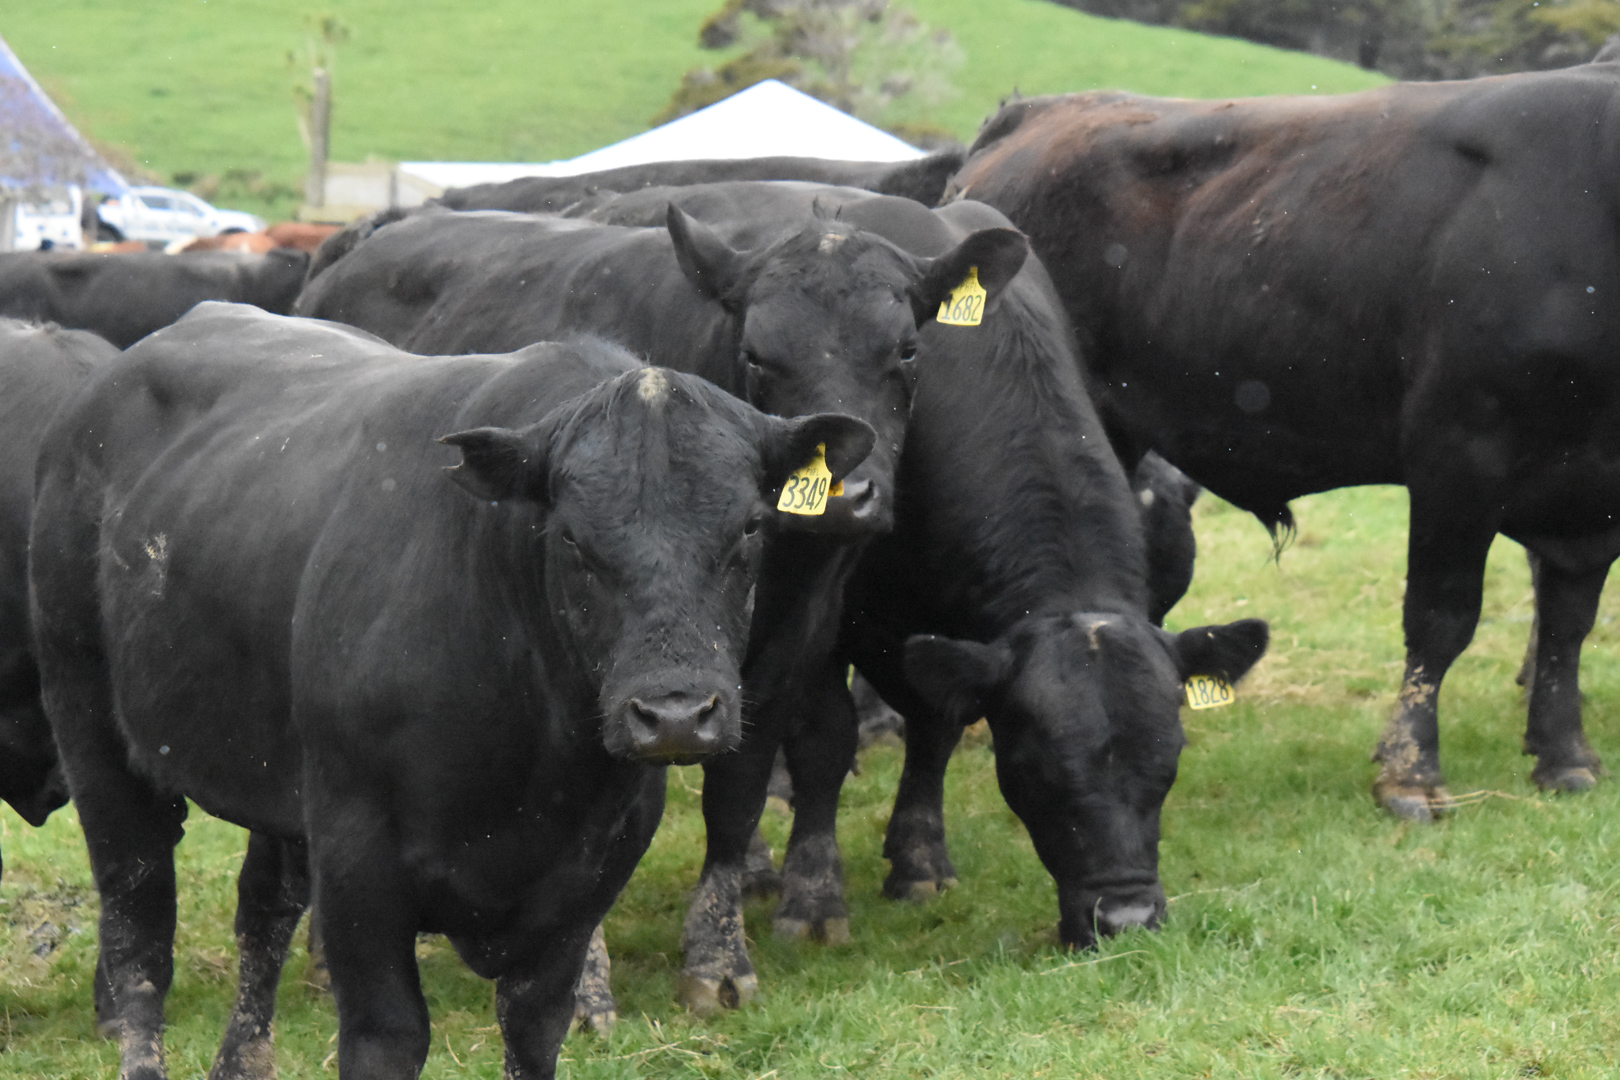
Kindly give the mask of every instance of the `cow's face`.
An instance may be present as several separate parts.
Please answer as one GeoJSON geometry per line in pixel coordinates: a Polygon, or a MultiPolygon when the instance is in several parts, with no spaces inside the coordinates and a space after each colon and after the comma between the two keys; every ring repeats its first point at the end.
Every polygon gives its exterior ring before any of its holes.
{"type": "Polygon", "coordinates": [[[490,428],[445,437],[465,455],[452,475],[483,498],[529,498],[546,508],[546,525],[539,537],[546,595],[555,627],[597,696],[604,745],[611,754],[656,762],[686,763],[733,748],[740,742],[740,674],[765,536],[777,494],[788,476],[825,446],[825,459],[836,480],[858,464],[873,442],[870,427],[850,417],[826,414],[786,420],[765,416],[699,378],[651,368],[625,375],[562,407],[522,433],[490,428]]]}
{"type": "Polygon", "coordinates": [[[1263,654],[1268,637],[1265,623],[1253,620],[1168,635],[1140,617],[1106,612],[1030,618],[995,643],[983,644],[928,637],[913,638],[907,645],[906,671],[919,691],[962,723],[984,714],[994,734],[998,780],[1008,804],[1026,825],[1041,860],[1059,885],[1061,939],[1080,948],[1128,927],[1156,927],[1165,913],[1165,896],[1156,871],[1161,808],[1175,778],[1184,737],[1179,718],[1181,684],[1191,673],[1216,674],[1235,681],[1263,654]]]}
{"type": "Polygon", "coordinates": [[[993,299],[1023,263],[1028,243],[1015,230],[995,229],[973,234],[956,250],[931,260],[913,258],[877,235],[836,220],[819,220],[755,253],[738,252],[671,204],[667,223],[683,270],[701,292],[728,307],[739,323],[734,385],[757,409],[780,417],[839,412],[861,417],[877,432],[874,450],[843,484],[843,494],[831,500],[825,517],[796,520],[793,526],[850,534],[881,533],[893,528],[895,473],[917,380],[927,357],[918,357],[917,328],[962,281],[971,265],[993,299]]]}

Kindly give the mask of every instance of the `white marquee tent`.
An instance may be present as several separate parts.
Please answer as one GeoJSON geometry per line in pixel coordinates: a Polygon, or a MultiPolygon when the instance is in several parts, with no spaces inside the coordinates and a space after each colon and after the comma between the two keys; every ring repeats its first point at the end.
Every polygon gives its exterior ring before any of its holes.
{"type": "Polygon", "coordinates": [[[402,162],[398,167],[401,196],[408,189],[425,189],[424,198],[448,188],[509,180],[527,176],[567,176],[657,161],[791,156],[881,162],[909,160],[926,156],[924,151],[778,81],[766,80],[708,107],[654,129],[572,159],[540,163],[402,162]]]}

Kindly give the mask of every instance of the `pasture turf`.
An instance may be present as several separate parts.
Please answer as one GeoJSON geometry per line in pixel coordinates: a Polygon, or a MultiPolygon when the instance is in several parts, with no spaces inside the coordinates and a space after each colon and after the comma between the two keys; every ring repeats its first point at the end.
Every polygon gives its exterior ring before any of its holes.
{"type": "MultiPolygon", "coordinates": [[[[1368,754],[1392,703],[1399,672],[1406,497],[1401,489],[1368,487],[1298,501],[1299,539],[1273,564],[1268,539],[1252,519],[1207,495],[1195,510],[1201,552],[1196,586],[1170,618],[1175,628],[1254,615],[1271,620],[1274,647],[1228,709],[1183,713],[1190,742],[1165,813],[1161,867],[1171,911],[1161,933],[1132,932],[1083,955],[1057,949],[1055,889],[996,789],[989,741],[971,735],[951,766],[947,813],[962,885],[925,906],[882,900],[881,836],[901,760],[897,747],[872,747],[845,790],[841,821],[855,940],[843,948],[773,941],[767,901],[747,909],[764,993],[755,1005],[711,1021],[688,1016],[672,1003],[682,914],[701,859],[697,769],[671,770],[671,812],[607,926],[622,1021],[609,1039],[574,1032],[563,1048],[564,1077],[779,1077],[1415,1078],[1612,1077],[1620,1044],[1620,782],[1574,798],[1537,794],[1518,748],[1525,709],[1513,681],[1532,609],[1522,552],[1504,540],[1492,551],[1482,627],[1443,692],[1443,759],[1461,808],[1436,826],[1400,824],[1373,808],[1368,754]]],[[[0,887],[0,1077],[112,1077],[117,1054],[95,1038],[91,997],[97,903],[70,808],[39,831],[0,813],[6,872],[0,887]]],[[[172,1076],[203,1075],[222,1034],[234,986],[231,918],[243,833],[195,812],[180,850],[181,913],[169,1043],[172,1076]]],[[[501,1059],[490,985],[469,974],[441,939],[423,938],[418,949],[435,1027],[426,1076],[500,1076],[501,1059]]],[[[336,1075],[331,1001],[305,984],[301,949],[283,981],[277,1039],[282,1078],[336,1075]]],[[[1607,599],[1584,659],[1588,732],[1597,750],[1620,764],[1617,604],[1607,599]]],[[[766,827],[780,850],[788,819],[768,810],[766,827]]]]}
{"type": "MultiPolygon", "coordinates": [[[[451,5],[415,0],[328,0],[312,7],[270,0],[60,0],[6,5],[0,33],[80,129],[159,182],[199,187],[223,204],[283,218],[301,201],[306,152],[298,134],[293,87],[308,78],[306,18],[313,12],[334,13],[351,31],[335,63],[332,156],[337,161],[436,159],[540,161],[573,156],[645,130],[690,68],[727,59],[697,47],[697,28],[720,0],[595,0],[591,3],[509,0],[451,5]]],[[[911,0],[922,19],[955,35],[965,59],[954,75],[956,96],[894,117],[939,125],[970,141],[981,120],[1010,92],[1047,93],[1104,87],[1192,97],[1349,91],[1381,83],[1385,78],[1341,63],[1228,39],[1089,16],[1042,0],[911,0]]]]}

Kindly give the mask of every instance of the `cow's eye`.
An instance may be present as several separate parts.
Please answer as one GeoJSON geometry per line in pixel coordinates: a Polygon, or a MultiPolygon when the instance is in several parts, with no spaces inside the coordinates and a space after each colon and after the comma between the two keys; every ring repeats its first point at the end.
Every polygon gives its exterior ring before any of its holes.
{"type": "Polygon", "coordinates": [[[914,342],[901,347],[899,354],[899,360],[901,364],[910,366],[915,362],[917,355],[917,347],[914,342]]]}
{"type": "Polygon", "coordinates": [[[762,527],[763,517],[756,516],[749,519],[745,524],[743,528],[743,534],[745,538],[751,538],[757,535],[762,527]]]}
{"type": "Polygon", "coordinates": [[[741,353],[741,359],[751,373],[757,375],[761,374],[764,369],[764,365],[758,354],[748,349],[743,349],[741,353]]]}

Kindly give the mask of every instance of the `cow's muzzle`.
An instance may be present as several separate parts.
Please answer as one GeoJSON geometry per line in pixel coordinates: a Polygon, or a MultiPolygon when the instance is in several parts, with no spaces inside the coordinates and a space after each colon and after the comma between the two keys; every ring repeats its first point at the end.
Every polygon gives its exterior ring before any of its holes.
{"type": "Polygon", "coordinates": [[[779,515],[785,528],[852,540],[885,534],[892,531],[894,523],[892,501],[879,481],[853,475],[842,482],[842,493],[828,498],[825,510],[821,515],[779,515]]]}
{"type": "Polygon", "coordinates": [[[726,709],[718,694],[707,695],[679,692],[656,696],[630,697],[621,708],[621,718],[630,738],[630,753],[639,759],[662,764],[691,764],[726,748],[726,709]]]}
{"type": "Polygon", "coordinates": [[[1157,930],[1165,917],[1167,905],[1162,886],[1156,879],[1149,884],[1119,885],[1101,888],[1060,889],[1060,938],[1072,948],[1090,948],[1100,940],[1134,928],[1157,930]]]}

